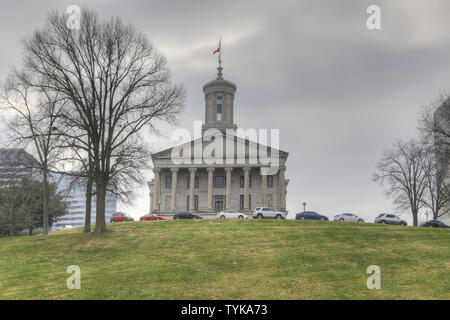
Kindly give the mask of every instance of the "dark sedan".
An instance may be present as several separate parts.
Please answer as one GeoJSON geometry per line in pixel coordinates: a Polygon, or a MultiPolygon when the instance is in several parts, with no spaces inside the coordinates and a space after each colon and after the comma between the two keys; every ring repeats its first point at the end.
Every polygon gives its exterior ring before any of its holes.
{"type": "Polygon", "coordinates": [[[185,212],[180,212],[174,215],[173,219],[202,219],[204,218],[200,216],[187,211],[185,212]]]}
{"type": "Polygon", "coordinates": [[[442,222],[438,220],[431,220],[422,224],[422,227],[426,227],[443,228],[450,228],[450,226],[449,226],[442,222]]]}
{"type": "Polygon", "coordinates": [[[296,220],[329,220],[328,217],[324,216],[312,211],[304,211],[306,212],[297,213],[296,216],[296,220]]]}

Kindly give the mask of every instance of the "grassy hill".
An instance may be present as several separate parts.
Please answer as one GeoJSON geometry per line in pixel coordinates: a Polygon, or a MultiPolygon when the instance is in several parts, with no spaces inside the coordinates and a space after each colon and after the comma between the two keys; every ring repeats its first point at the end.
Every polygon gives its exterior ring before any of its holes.
{"type": "Polygon", "coordinates": [[[0,239],[0,299],[450,299],[450,229],[436,229],[328,222],[263,220],[230,221],[202,220],[198,221],[169,221],[139,222],[110,225],[108,233],[98,236],[82,233],[79,228],[54,233],[46,237],[37,236],[0,239]],[[81,290],[68,290],[65,283],[69,275],[65,272],[69,265],[78,265],[81,269],[81,290]],[[366,268],[373,264],[381,267],[381,290],[368,290],[366,268]]]}

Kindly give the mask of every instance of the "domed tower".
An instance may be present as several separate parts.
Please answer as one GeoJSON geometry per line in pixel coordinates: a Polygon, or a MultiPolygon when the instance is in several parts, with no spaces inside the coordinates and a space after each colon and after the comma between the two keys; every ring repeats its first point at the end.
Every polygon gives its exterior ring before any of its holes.
{"type": "Polygon", "coordinates": [[[236,131],[237,127],[234,123],[234,96],[236,89],[236,85],[233,83],[224,79],[222,73],[223,68],[221,66],[221,52],[219,52],[219,64],[217,78],[214,80],[207,83],[203,86],[203,90],[205,97],[205,123],[202,127],[203,134],[207,129],[214,128],[221,130],[223,133],[227,129],[232,129],[236,131]]]}

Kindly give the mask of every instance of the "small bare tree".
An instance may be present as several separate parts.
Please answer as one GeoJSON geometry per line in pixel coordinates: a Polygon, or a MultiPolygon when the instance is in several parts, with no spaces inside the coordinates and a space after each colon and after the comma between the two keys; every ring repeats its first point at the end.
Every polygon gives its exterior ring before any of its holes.
{"type": "Polygon", "coordinates": [[[438,161],[440,156],[444,157],[447,161],[450,157],[450,96],[445,93],[439,96],[434,102],[429,105],[424,107],[421,117],[419,120],[419,128],[425,140],[430,143],[434,143],[438,158],[438,161]]]}
{"type": "Polygon", "coordinates": [[[10,116],[8,123],[11,135],[10,139],[11,143],[25,146],[31,145],[38,162],[29,163],[35,167],[27,169],[36,169],[40,172],[44,186],[43,221],[43,231],[44,235],[48,235],[49,211],[49,175],[52,170],[56,170],[56,163],[61,149],[58,139],[59,134],[64,129],[58,129],[58,120],[66,102],[57,92],[50,92],[42,88],[38,88],[31,85],[32,81],[26,73],[20,73],[16,72],[12,76],[8,78],[3,87],[0,97],[0,105],[10,116]]]}
{"type": "Polygon", "coordinates": [[[432,211],[433,217],[436,221],[440,217],[450,212],[450,192],[449,185],[450,173],[449,166],[444,166],[437,164],[436,157],[435,145],[432,144],[427,147],[426,157],[424,163],[425,184],[426,186],[425,193],[423,199],[423,204],[432,211]]]}
{"type": "Polygon", "coordinates": [[[148,154],[140,136],[144,128],[156,129],[157,122],[172,122],[184,104],[184,89],[170,82],[165,58],[155,49],[144,35],[138,32],[131,25],[124,25],[117,17],[103,23],[92,11],[82,10],[79,29],[69,29],[66,25],[68,15],[55,12],[49,14],[44,29],[37,31],[25,41],[25,69],[33,75],[33,86],[42,90],[56,92],[69,101],[69,106],[62,115],[64,127],[72,129],[65,132],[65,138],[72,143],[73,148],[87,152],[90,148],[92,156],[92,168],[95,179],[96,201],[96,222],[95,233],[105,232],[105,197],[107,189],[112,184],[112,191],[127,195],[128,182],[136,180],[148,154]]]}
{"type": "Polygon", "coordinates": [[[399,141],[394,144],[392,148],[385,151],[383,156],[377,165],[377,171],[374,176],[374,181],[387,185],[386,196],[393,198],[394,202],[399,210],[410,210],[412,214],[414,227],[418,225],[418,214],[419,210],[424,204],[424,196],[426,188],[425,162],[426,156],[426,151],[422,143],[411,139],[408,143],[399,141]]]}
{"type": "Polygon", "coordinates": [[[424,204],[432,210],[434,220],[450,212],[450,96],[445,93],[440,95],[436,101],[425,107],[419,121],[419,128],[428,150],[428,160],[426,164],[426,171],[427,190],[424,204]]]}

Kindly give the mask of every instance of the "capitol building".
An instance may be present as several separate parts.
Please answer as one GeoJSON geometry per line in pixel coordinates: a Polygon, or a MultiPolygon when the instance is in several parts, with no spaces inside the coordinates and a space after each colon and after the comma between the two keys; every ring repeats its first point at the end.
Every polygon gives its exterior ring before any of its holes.
{"type": "Polygon", "coordinates": [[[279,211],[286,212],[286,192],[289,181],[286,177],[286,163],[288,156],[287,152],[267,146],[248,138],[237,135],[238,127],[234,122],[234,114],[236,85],[224,79],[220,59],[217,77],[203,86],[205,102],[205,115],[201,138],[152,154],[154,179],[148,182],[150,193],[150,211],[157,214],[170,215],[182,211],[189,211],[209,215],[227,209],[233,209],[243,212],[250,212],[256,207],[265,206],[274,208],[279,211]]]}

